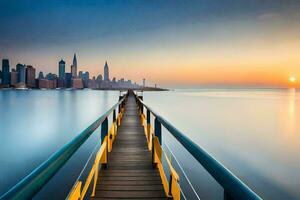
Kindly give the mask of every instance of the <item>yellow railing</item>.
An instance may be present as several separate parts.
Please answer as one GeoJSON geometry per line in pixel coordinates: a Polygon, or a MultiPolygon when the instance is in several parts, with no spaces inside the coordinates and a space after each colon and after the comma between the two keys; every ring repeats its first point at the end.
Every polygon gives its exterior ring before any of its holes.
{"type": "Polygon", "coordinates": [[[122,108],[115,122],[113,122],[111,126],[107,135],[102,143],[100,148],[97,153],[96,156],[93,166],[88,175],[84,184],[83,186],[83,182],[78,180],[73,187],[67,199],[70,200],[82,200],[84,199],[89,187],[90,187],[92,181],[93,179],[93,187],[91,196],[92,198],[95,194],[96,187],[98,176],[99,178],[99,168],[100,164],[107,164],[107,158],[108,152],[111,152],[112,150],[113,143],[115,139],[117,134],[117,130],[118,126],[120,126],[124,111],[124,108],[122,108]]]}
{"type": "Polygon", "coordinates": [[[153,162],[158,169],[161,178],[165,193],[168,197],[172,198],[175,200],[179,200],[180,198],[180,192],[179,177],[177,173],[173,167],[171,163],[171,161],[163,150],[160,143],[159,142],[158,138],[154,134],[154,130],[151,124],[147,124],[145,115],[141,112],[140,115],[141,122],[144,127],[144,131],[147,139],[148,147],[149,151],[154,151],[153,154],[153,162]],[[168,182],[168,180],[165,174],[165,173],[162,162],[162,158],[163,154],[165,158],[169,169],[170,177],[168,182]]]}
{"type": "Polygon", "coordinates": [[[101,146],[98,152],[97,153],[94,163],[90,172],[87,178],[83,187],[82,189],[82,181],[77,181],[70,194],[68,198],[70,200],[81,200],[85,197],[87,190],[89,187],[91,183],[92,179],[94,179],[92,194],[91,196],[94,196],[95,192],[96,185],[98,177],[99,168],[99,164],[106,164],[107,162],[107,137],[108,139],[107,135],[104,139],[104,141],[101,146]]]}

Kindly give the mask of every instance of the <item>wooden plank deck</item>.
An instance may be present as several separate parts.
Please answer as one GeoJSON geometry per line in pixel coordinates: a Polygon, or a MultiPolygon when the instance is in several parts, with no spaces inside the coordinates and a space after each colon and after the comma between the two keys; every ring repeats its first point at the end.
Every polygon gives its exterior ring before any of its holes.
{"type": "Polygon", "coordinates": [[[97,183],[96,192],[95,197],[90,199],[167,199],[163,187],[159,173],[157,169],[153,169],[151,153],[147,148],[147,144],[143,126],[141,125],[137,106],[133,95],[129,94],[128,100],[125,106],[125,111],[121,125],[118,130],[118,134],[114,143],[112,152],[108,156],[108,169],[101,169],[97,183]]]}

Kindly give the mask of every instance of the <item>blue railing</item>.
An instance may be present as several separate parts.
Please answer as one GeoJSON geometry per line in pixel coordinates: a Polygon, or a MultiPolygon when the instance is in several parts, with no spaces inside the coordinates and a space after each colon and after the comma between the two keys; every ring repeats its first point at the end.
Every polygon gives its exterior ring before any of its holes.
{"type": "Polygon", "coordinates": [[[151,112],[155,117],[154,124],[154,131],[155,135],[159,138],[161,144],[162,140],[161,133],[161,126],[164,126],[176,139],[206,170],[224,189],[224,199],[229,200],[241,200],[239,199],[248,200],[258,200],[263,199],[260,197],[244,183],[229,170],[219,162],[201,147],[195,143],[184,134],[176,128],[169,122],[154,111],[147,105],[143,102],[142,97],[136,95],[136,99],[141,113],[144,113],[144,107],[147,111],[146,117],[148,125],[151,123],[150,117],[151,112]]]}
{"type": "Polygon", "coordinates": [[[88,127],[72,140],[66,144],[38,167],[27,176],[18,183],[2,196],[0,198],[1,200],[8,199],[32,199],[47,183],[66,163],[79,148],[91,135],[101,124],[101,140],[105,137],[108,132],[108,118],[111,113],[113,113],[113,117],[115,121],[116,115],[116,110],[118,107],[118,113],[124,107],[125,103],[125,95],[120,98],[118,102],[107,111],[88,127]]]}

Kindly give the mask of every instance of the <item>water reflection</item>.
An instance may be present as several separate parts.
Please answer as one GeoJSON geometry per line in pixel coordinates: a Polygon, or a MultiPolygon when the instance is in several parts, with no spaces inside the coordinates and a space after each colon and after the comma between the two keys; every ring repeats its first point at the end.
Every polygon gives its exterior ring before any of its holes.
{"type": "Polygon", "coordinates": [[[297,124],[299,114],[297,111],[297,107],[299,103],[299,99],[297,99],[297,92],[295,88],[291,88],[287,90],[287,98],[285,99],[286,103],[285,109],[288,111],[282,113],[281,115],[281,119],[283,123],[283,127],[281,137],[282,135],[282,140],[284,144],[285,148],[291,152],[297,152],[298,148],[298,141],[300,140],[299,129],[299,124],[297,124]]]}
{"type": "Polygon", "coordinates": [[[288,88],[288,93],[289,115],[290,127],[294,128],[295,113],[295,109],[296,93],[296,89],[294,88],[290,88],[289,90],[288,88]]]}

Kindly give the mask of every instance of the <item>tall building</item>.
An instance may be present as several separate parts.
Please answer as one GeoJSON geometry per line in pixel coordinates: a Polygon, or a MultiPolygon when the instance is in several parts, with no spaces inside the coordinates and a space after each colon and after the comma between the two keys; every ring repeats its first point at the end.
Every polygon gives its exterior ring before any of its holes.
{"type": "Polygon", "coordinates": [[[87,88],[89,83],[89,72],[86,71],[86,72],[82,74],[83,84],[84,87],[87,88]]]}
{"type": "Polygon", "coordinates": [[[18,72],[14,69],[12,69],[11,74],[11,86],[16,87],[18,83],[18,72]]]}
{"type": "Polygon", "coordinates": [[[44,79],[44,76],[42,71],[40,71],[38,77],[38,79],[44,79]]]}
{"type": "Polygon", "coordinates": [[[66,73],[66,87],[68,88],[72,87],[72,74],[70,73],[66,73]]]}
{"type": "Polygon", "coordinates": [[[84,77],[83,76],[83,71],[79,71],[78,76],[80,78],[84,77]]]}
{"type": "Polygon", "coordinates": [[[36,69],[33,67],[29,65],[29,66],[26,67],[26,81],[27,87],[32,88],[36,87],[35,86],[35,83],[36,69]]]}
{"type": "Polygon", "coordinates": [[[59,61],[58,70],[59,74],[58,79],[58,87],[60,88],[64,88],[66,85],[65,65],[65,61],[61,60],[59,61]]]}
{"type": "Polygon", "coordinates": [[[71,66],[71,71],[72,77],[76,78],[77,76],[77,61],[76,54],[74,54],[73,60],[73,64],[71,66]]]}
{"type": "Polygon", "coordinates": [[[59,60],[59,78],[61,79],[65,79],[65,61],[61,60],[60,62],[59,60]]]}
{"type": "Polygon", "coordinates": [[[25,84],[26,78],[25,65],[23,65],[19,63],[19,64],[16,65],[16,67],[18,74],[18,83],[23,84],[25,84]]]}
{"type": "Polygon", "coordinates": [[[9,87],[10,81],[10,71],[9,60],[7,59],[3,59],[2,62],[2,85],[6,87],[9,87]]]}
{"type": "Polygon", "coordinates": [[[143,81],[143,85],[144,89],[146,85],[145,81],[146,81],[144,77],[143,81]]]}
{"type": "Polygon", "coordinates": [[[105,62],[104,69],[104,81],[109,81],[109,70],[107,62],[105,62]]]}

